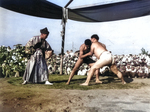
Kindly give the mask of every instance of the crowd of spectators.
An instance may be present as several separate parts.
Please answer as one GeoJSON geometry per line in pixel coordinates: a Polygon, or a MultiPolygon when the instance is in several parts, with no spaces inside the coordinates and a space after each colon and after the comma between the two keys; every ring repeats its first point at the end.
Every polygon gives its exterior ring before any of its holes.
{"type": "Polygon", "coordinates": [[[117,65],[117,66],[121,72],[122,72],[124,76],[134,78],[138,77],[141,78],[149,78],[150,76],[150,57],[148,55],[144,54],[135,55],[129,54],[131,55],[116,55],[114,56],[115,60],[115,62],[117,65]]]}
{"type": "MultiPolygon", "coordinates": [[[[68,49],[64,55],[63,60],[63,73],[68,75],[72,72],[71,71],[73,68],[75,64],[78,59],[78,55],[79,55],[78,51],[74,53],[73,51],[74,50],[68,51],[68,49]]],[[[48,69],[51,75],[52,74],[59,74],[60,72],[60,63],[61,55],[58,55],[54,54],[51,58],[47,60],[48,68],[48,69]]],[[[84,67],[84,65],[81,66],[84,67]]]]}
{"type": "MultiPolygon", "coordinates": [[[[139,78],[149,78],[150,76],[150,57],[148,55],[144,54],[134,55],[130,54],[128,55],[114,55],[115,62],[118,68],[122,73],[124,77],[139,78]]],[[[64,74],[65,74],[69,75],[75,64],[78,59],[79,53],[79,51],[73,53],[72,49],[70,52],[67,50],[64,56],[63,64],[64,68],[63,70],[64,74]]],[[[53,55],[53,57],[48,60],[48,64],[49,72],[52,74],[58,74],[60,70],[60,55],[53,55]]],[[[86,75],[90,68],[88,65],[84,64],[82,64],[79,69],[77,73],[75,74],[80,75],[86,75]]],[[[110,70],[108,66],[106,66],[100,69],[101,76],[102,75],[109,75],[109,73],[108,71],[110,70]],[[107,74],[105,73],[107,70],[107,74]]],[[[94,56],[91,57],[91,58],[96,61],[98,59],[94,56]]]]}

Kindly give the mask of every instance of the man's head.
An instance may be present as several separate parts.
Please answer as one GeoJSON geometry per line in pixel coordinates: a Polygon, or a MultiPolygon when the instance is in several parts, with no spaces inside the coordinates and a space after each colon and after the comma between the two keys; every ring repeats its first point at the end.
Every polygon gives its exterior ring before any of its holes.
{"type": "Polygon", "coordinates": [[[91,44],[92,44],[90,39],[86,39],[84,43],[86,46],[91,46],[91,44]]]}
{"type": "Polygon", "coordinates": [[[40,36],[42,39],[46,39],[48,37],[49,33],[48,29],[45,27],[45,28],[40,30],[41,36],[40,36]]]}
{"type": "Polygon", "coordinates": [[[97,42],[99,40],[99,36],[97,34],[93,34],[91,37],[91,41],[93,42],[97,42]]]}

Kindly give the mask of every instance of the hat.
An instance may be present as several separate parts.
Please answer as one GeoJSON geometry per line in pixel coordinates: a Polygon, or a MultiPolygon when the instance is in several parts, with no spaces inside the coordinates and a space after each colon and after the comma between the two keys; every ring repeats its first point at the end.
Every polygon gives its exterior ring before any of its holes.
{"type": "Polygon", "coordinates": [[[44,34],[49,34],[49,32],[46,26],[45,28],[40,30],[41,33],[44,34]]]}

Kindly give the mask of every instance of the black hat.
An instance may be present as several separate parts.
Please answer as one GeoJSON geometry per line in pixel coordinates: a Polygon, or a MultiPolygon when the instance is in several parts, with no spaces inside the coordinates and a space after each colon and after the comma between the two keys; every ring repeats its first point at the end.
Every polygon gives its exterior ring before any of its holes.
{"type": "Polygon", "coordinates": [[[40,30],[41,33],[44,34],[49,34],[49,32],[46,26],[45,28],[40,30]]]}

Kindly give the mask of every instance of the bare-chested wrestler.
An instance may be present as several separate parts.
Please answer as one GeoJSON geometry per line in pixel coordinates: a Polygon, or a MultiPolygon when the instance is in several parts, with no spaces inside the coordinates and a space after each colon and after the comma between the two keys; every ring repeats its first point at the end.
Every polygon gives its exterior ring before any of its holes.
{"type": "MultiPolygon", "coordinates": [[[[79,57],[70,75],[67,83],[65,84],[69,85],[71,80],[73,77],[75,73],[82,64],[85,63],[89,65],[90,66],[94,65],[95,61],[93,60],[88,56],[84,57],[86,56],[82,57],[82,56],[87,53],[90,52],[90,48],[91,44],[92,44],[90,39],[86,39],[84,43],[84,45],[83,43],[80,47],[80,52],[79,57]]],[[[99,70],[97,70],[95,71],[96,79],[96,83],[102,83],[99,79],[99,70]]]]}
{"type": "Polygon", "coordinates": [[[117,75],[118,77],[119,78],[120,78],[123,84],[126,84],[126,82],[125,82],[122,74],[117,68],[117,67],[114,62],[112,55],[106,48],[103,43],[98,42],[99,38],[98,35],[95,34],[91,36],[91,39],[92,43],[90,52],[86,54],[79,58],[82,58],[93,55],[94,53],[95,55],[98,59],[91,68],[88,74],[88,76],[85,82],[86,83],[84,83],[80,85],[87,86],[89,85],[89,80],[90,82],[91,78],[96,70],[104,66],[110,66],[111,71],[117,75]]]}

